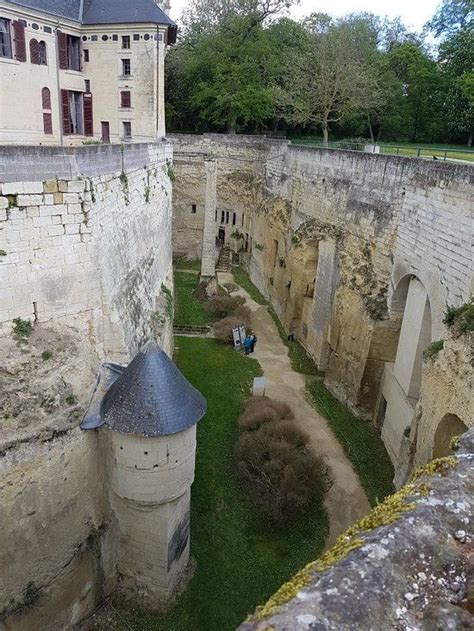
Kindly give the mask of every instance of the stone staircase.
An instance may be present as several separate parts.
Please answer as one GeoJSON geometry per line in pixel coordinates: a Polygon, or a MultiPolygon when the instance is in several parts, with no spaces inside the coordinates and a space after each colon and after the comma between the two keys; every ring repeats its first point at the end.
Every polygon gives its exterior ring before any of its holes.
{"type": "Polygon", "coordinates": [[[224,245],[221,250],[219,256],[216,266],[216,272],[226,272],[230,271],[231,267],[231,254],[230,249],[228,245],[224,245]]]}

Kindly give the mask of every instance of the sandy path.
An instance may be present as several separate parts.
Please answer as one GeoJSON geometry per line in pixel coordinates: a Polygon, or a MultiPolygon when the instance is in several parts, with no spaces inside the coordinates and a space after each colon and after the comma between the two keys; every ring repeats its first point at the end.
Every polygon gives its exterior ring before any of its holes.
{"type": "MultiPolygon", "coordinates": [[[[330,530],[326,546],[331,545],[337,537],[355,521],[364,515],[371,509],[358,477],[344,451],[327,424],[326,420],[307,402],[305,394],[305,376],[292,369],[286,345],[282,342],[275,324],[270,315],[266,306],[259,305],[241,288],[236,293],[245,297],[252,314],[252,324],[258,339],[254,357],[259,361],[266,379],[266,396],[286,401],[293,408],[298,425],[307,433],[314,451],[325,459],[332,471],[333,484],[326,496],[325,504],[330,524],[330,530]]],[[[236,282],[230,273],[219,273],[219,283],[236,282]]]]}

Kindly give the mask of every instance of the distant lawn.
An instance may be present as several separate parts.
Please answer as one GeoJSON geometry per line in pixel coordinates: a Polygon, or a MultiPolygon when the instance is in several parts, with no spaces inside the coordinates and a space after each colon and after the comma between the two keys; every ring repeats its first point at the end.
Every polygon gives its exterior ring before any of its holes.
{"type": "Polygon", "coordinates": [[[189,260],[177,258],[173,262],[175,270],[185,270],[200,271],[201,267],[201,260],[189,260]]]}
{"type": "Polygon", "coordinates": [[[196,298],[193,294],[199,283],[199,276],[183,271],[184,272],[175,271],[174,275],[175,289],[175,312],[174,323],[178,325],[191,325],[200,326],[209,324],[212,320],[211,315],[206,311],[202,302],[196,298]]]}
{"type": "Polygon", "coordinates": [[[357,418],[340,402],[329,392],[322,380],[315,378],[307,378],[307,391],[311,401],[322,415],[326,418],[333,432],[343,447],[348,457],[359,476],[361,483],[372,506],[383,500],[385,496],[391,494],[394,490],[392,484],[394,472],[393,466],[382,442],[374,427],[369,422],[357,418]]]}
{"type": "MultiPolygon", "coordinates": [[[[421,149],[420,157],[431,159],[435,156],[441,160],[444,160],[445,151],[448,151],[447,158],[453,160],[474,161],[474,150],[462,145],[447,144],[415,143],[406,142],[390,143],[380,142],[381,153],[389,155],[399,155],[407,157],[417,157],[417,149],[421,149]]],[[[307,137],[291,138],[291,143],[297,145],[322,146],[322,138],[311,136],[307,137]]],[[[329,148],[337,148],[338,141],[329,141],[329,148]]],[[[371,143],[368,139],[366,143],[371,143]]]]}
{"type": "Polygon", "coordinates": [[[322,551],[327,530],[327,521],[323,508],[315,505],[292,525],[275,530],[254,509],[237,480],[234,470],[234,450],[238,434],[236,421],[244,402],[249,395],[252,379],[262,373],[258,363],[210,339],[177,337],[176,341],[178,349],[175,358],[184,375],[206,396],[209,411],[198,426],[196,476],[192,489],[191,512],[191,554],[196,562],[195,574],[186,591],[166,614],[144,611],[118,601],[114,603],[122,618],[123,626],[114,626],[120,621],[103,628],[132,629],[136,631],[230,631],[235,629],[257,605],[265,602],[285,581],[322,551]]]}
{"type": "Polygon", "coordinates": [[[268,301],[264,297],[251,281],[249,275],[243,268],[239,267],[233,267],[232,272],[236,283],[242,287],[251,297],[258,304],[263,305],[267,305],[268,301]]]}

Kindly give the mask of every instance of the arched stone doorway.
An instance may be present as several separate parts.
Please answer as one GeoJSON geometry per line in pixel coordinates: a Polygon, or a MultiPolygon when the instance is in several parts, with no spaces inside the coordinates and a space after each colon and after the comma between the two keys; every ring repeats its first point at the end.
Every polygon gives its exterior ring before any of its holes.
{"type": "Polygon", "coordinates": [[[406,441],[420,394],[422,374],[423,353],[430,344],[432,327],[430,302],[426,289],[420,280],[414,276],[405,276],[399,283],[392,296],[390,310],[392,319],[400,321],[400,333],[394,362],[385,364],[378,415],[380,419],[380,411],[385,408],[385,413],[382,422],[382,438],[394,464],[398,464],[400,449],[406,441]]]}
{"type": "Polygon", "coordinates": [[[454,437],[463,434],[468,428],[462,420],[456,414],[446,414],[440,422],[435,433],[433,447],[433,458],[438,458],[448,456],[453,453],[451,446],[451,442],[454,437]]]}

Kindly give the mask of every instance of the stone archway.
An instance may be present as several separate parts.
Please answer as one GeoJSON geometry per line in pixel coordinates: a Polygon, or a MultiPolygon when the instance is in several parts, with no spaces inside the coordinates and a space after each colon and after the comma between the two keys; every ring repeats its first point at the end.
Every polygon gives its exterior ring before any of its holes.
{"type": "Polygon", "coordinates": [[[400,450],[405,442],[413,420],[416,405],[420,396],[422,372],[423,353],[432,341],[432,322],[430,301],[424,285],[417,277],[409,275],[401,279],[393,294],[390,307],[391,317],[400,321],[400,331],[394,363],[386,363],[381,394],[381,400],[386,407],[382,430],[382,438],[394,464],[398,464],[400,450]]]}
{"type": "Polygon", "coordinates": [[[449,413],[444,416],[438,425],[434,437],[432,458],[438,458],[447,456],[453,453],[451,446],[451,442],[454,437],[463,434],[468,428],[466,425],[457,415],[449,413]]]}

